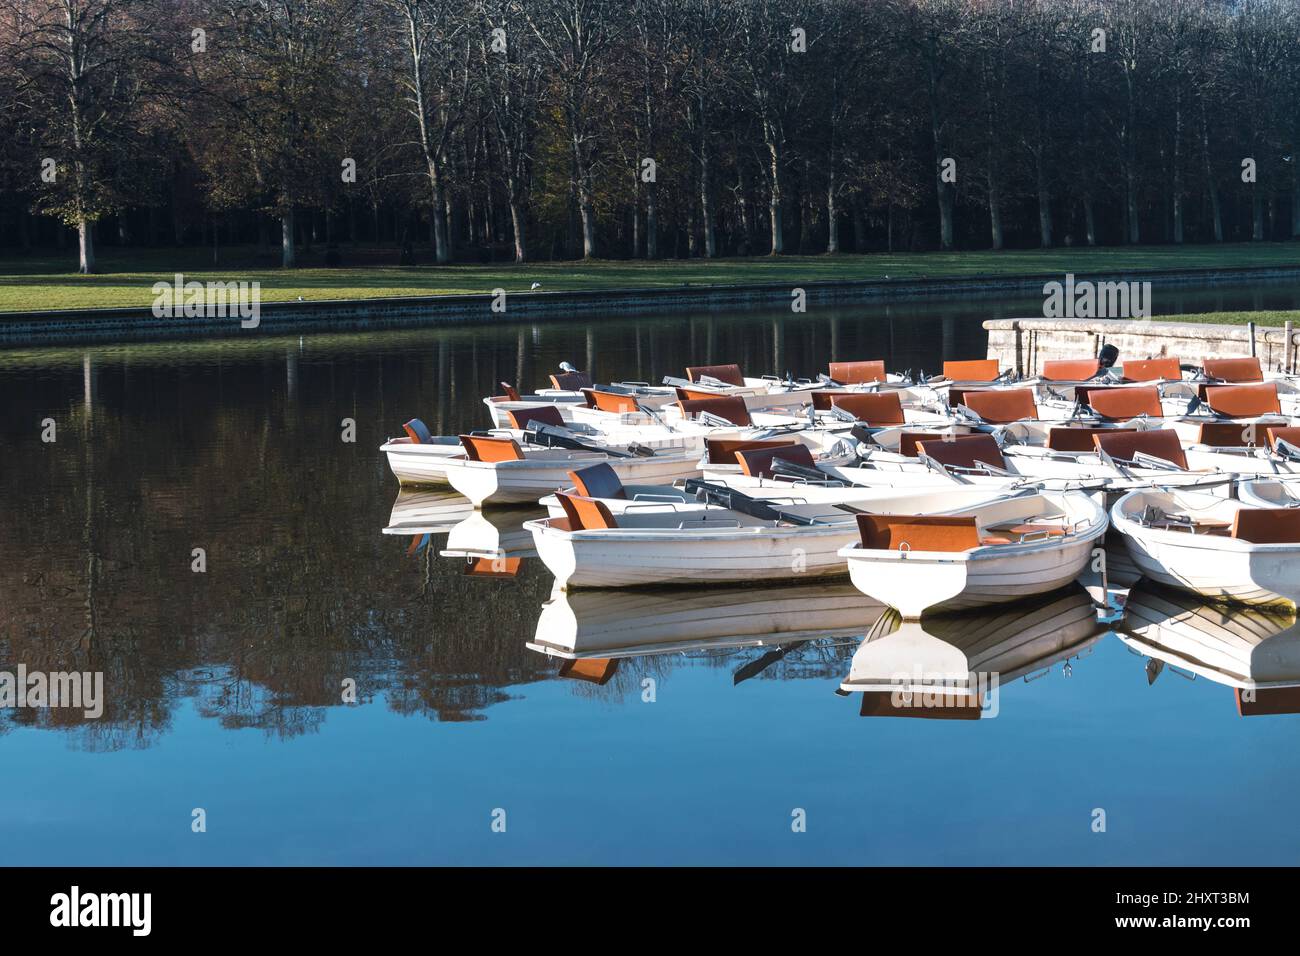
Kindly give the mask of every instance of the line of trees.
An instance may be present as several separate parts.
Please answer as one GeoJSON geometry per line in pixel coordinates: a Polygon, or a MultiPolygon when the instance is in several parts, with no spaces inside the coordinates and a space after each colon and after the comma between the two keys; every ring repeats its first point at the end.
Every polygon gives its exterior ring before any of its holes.
{"type": "Polygon", "coordinates": [[[1292,0],[0,0],[0,222],[13,247],[78,242],[82,271],[95,269],[95,244],[258,243],[292,268],[305,246],[336,255],[339,242],[394,243],[405,262],[427,249],[435,261],[591,257],[664,257],[1300,238],[1300,4],[1292,0]]]}

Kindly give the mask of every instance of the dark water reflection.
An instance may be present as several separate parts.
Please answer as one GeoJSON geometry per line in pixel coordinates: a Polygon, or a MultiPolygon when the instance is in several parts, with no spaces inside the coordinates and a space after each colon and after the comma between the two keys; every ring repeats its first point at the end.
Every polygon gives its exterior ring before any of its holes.
{"type": "MultiPolygon", "coordinates": [[[[763,794],[779,818],[801,797],[782,791],[786,771],[818,793],[845,836],[853,831],[865,768],[843,748],[856,725],[830,692],[847,676],[857,641],[828,639],[771,661],[733,691],[734,674],[770,649],[746,647],[629,659],[606,684],[561,678],[559,661],[529,648],[552,585],[543,567],[525,557],[513,576],[474,575],[451,535],[470,515],[393,521],[397,487],[376,447],[414,413],[443,434],[486,424],[480,398],[503,379],[534,387],[564,359],[610,379],[679,374],[686,364],[738,361],[751,373],[819,371],[827,359],[886,358],[892,368],[936,369],[941,359],[983,355],[982,319],[1036,312],[1038,301],[972,300],[782,314],[712,315],[381,333],[0,352],[0,670],[103,671],[105,714],[95,721],[67,708],[0,710],[0,759],[18,788],[0,799],[0,832],[25,862],[466,862],[613,861],[632,851],[648,862],[774,859],[847,862],[843,843],[825,831],[793,850],[756,838],[745,852],[700,836],[719,822],[707,814],[657,846],[636,827],[582,852],[543,830],[504,849],[451,829],[409,824],[429,812],[477,816],[506,776],[528,798],[576,800],[574,813],[609,814],[595,794],[623,793],[625,812],[644,822],[681,807],[674,774],[719,774],[712,786],[763,794]],[[203,804],[178,779],[237,804],[248,821],[216,849],[186,844],[189,807],[203,804]],[[643,726],[635,708],[648,676],[681,688],[659,725],[643,726]],[[141,809],[180,822],[128,838],[108,822],[141,809]],[[501,728],[469,739],[444,735],[441,724],[495,724],[501,728]],[[334,816],[343,804],[361,807],[365,833],[334,816]],[[634,767],[611,771],[633,756],[661,782],[647,789],[634,767]],[[340,688],[354,679],[359,703],[345,704],[340,688]],[[195,548],[206,551],[206,573],[191,571],[195,548]],[[44,420],[55,421],[57,441],[41,442],[44,420]],[[255,733],[212,738],[213,727],[255,733]],[[341,440],[347,419],[355,424],[355,443],[341,440]],[[741,717],[766,733],[751,740],[741,717]],[[84,812],[87,831],[65,826],[84,812]]],[[[1029,753],[1045,727],[1091,721],[1086,705],[1057,681],[1056,696],[1025,690],[1022,713],[1050,716],[1035,726],[995,720],[1029,753]]],[[[1168,311],[1241,306],[1254,292],[1156,297],[1168,311]]],[[[1125,859],[1070,837],[1044,844],[1073,859],[1125,859]]],[[[1140,677],[1140,668],[1117,641],[1104,670],[1140,677]]],[[[945,862],[946,823],[917,859],[945,862]]],[[[520,511],[493,519],[508,533],[533,512],[520,511]]],[[[1271,290],[1269,305],[1295,304],[1297,289],[1271,290]]],[[[909,746],[891,729],[870,746],[909,746]]],[[[1229,844],[1210,840],[1202,855],[1222,857],[1229,844]]],[[[1030,849],[992,861],[1037,859],[1030,849]]],[[[877,757],[915,763],[895,750],[877,757]]],[[[1294,783],[1296,763],[1277,771],[1294,783]]]]}

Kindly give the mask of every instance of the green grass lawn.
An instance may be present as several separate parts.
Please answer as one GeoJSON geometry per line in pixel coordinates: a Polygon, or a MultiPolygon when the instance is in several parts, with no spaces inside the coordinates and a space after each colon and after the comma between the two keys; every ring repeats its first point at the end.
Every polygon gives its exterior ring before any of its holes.
{"type": "Polygon", "coordinates": [[[215,265],[211,249],[103,249],[99,258],[99,275],[78,276],[74,255],[0,258],[0,312],[60,309],[147,306],[153,302],[152,285],[181,271],[189,281],[255,280],[261,283],[262,301],[313,300],[492,292],[497,287],[512,292],[527,291],[535,280],[547,291],[588,290],[758,283],[802,283],[843,280],[1101,272],[1132,270],[1300,266],[1300,243],[1248,243],[1213,246],[1157,246],[821,256],[705,260],[552,262],[548,263],[397,267],[395,248],[342,246],[342,267],[322,268],[320,250],[301,256],[305,268],[283,271],[272,254],[258,255],[252,247],[223,248],[215,265]]]}

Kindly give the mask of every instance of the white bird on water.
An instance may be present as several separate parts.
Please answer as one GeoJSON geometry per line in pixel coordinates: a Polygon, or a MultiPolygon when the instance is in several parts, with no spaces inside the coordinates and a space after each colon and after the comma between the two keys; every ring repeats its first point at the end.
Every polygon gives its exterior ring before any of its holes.
{"type": "Polygon", "coordinates": [[[536,281],[531,284],[530,291],[536,291],[541,288],[541,283],[536,281]]]}

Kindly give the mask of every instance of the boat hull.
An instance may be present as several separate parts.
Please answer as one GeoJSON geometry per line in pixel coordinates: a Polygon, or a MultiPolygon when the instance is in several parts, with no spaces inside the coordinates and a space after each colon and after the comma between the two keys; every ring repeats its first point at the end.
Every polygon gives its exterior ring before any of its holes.
{"type": "Polygon", "coordinates": [[[697,520],[698,533],[672,535],[671,547],[665,547],[666,534],[649,531],[611,535],[598,532],[569,532],[564,521],[529,522],[538,555],[555,576],[558,586],[565,589],[709,585],[780,581],[788,583],[845,575],[847,569],[837,552],[858,536],[856,525],[848,521],[817,528],[728,528],[717,531],[705,529],[706,518],[697,520]]]}
{"type": "Polygon", "coordinates": [[[463,457],[448,461],[446,471],[449,484],[478,507],[486,505],[536,503],[540,498],[573,484],[567,473],[596,463],[605,462],[611,466],[624,484],[671,484],[674,480],[699,476],[698,457],[694,452],[646,458],[610,458],[606,456],[576,454],[571,457],[494,462],[469,461],[463,457]]]}

